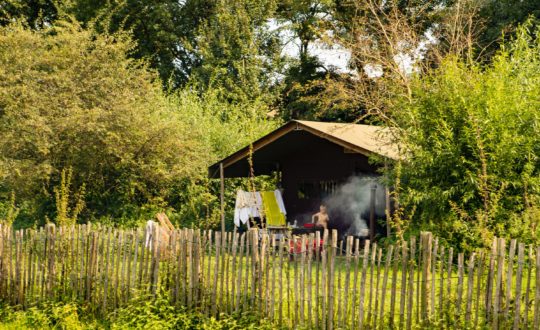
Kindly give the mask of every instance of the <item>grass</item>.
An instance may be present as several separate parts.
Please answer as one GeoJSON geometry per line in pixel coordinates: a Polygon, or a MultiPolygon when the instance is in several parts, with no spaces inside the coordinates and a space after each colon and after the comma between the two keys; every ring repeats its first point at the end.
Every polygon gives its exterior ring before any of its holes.
{"type": "MultiPolygon", "coordinates": [[[[483,260],[483,275],[478,277],[479,264],[475,264],[474,273],[469,277],[467,262],[463,262],[462,279],[457,266],[453,264],[448,278],[448,255],[437,259],[431,282],[427,282],[427,289],[423,291],[422,267],[408,261],[406,278],[403,282],[402,264],[399,253],[395,253],[386,268],[386,255],[369,256],[363,282],[363,257],[335,256],[334,271],[330,272],[328,259],[323,270],[323,260],[302,261],[302,255],[289,256],[288,252],[280,254],[274,252],[259,257],[261,262],[254,268],[251,255],[239,254],[234,258],[229,252],[216,259],[216,250],[204,245],[199,269],[193,273],[195,263],[184,249],[170,259],[165,255],[160,259],[158,291],[171,306],[162,302],[160,306],[180,314],[187,311],[201,316],[197,320],[237,318],[244,320],[246,313],[256,314],[258,320],[285,327],[318,326],[331,320],[336,327],[356,328],[360,320],[370,326],[379,325],[389,327],[410,321],[413,326],[464,328],[482,327],[487,324],[485,303],[487,294],[488,260],[483,260]],[[430,301],[433,286],[435,300],[430,304],[429,323],[424,322],[422,303],[424,291],[430,301]],[[178,299],[173,302],[172,295],[178,283],[178,299]],[[193,278],[199,278],[198,287],[194,288],[193,278]],[[410,291],[411,270],[414,290],[410,291]],[[364,284],[364,296],[361,300],[362,283],[364,284]],[[469,291],[469,278],[474,281],[469,291]],[[407,291],[405,295],[401,294],[404,287],[407,291]],[[444,279],[442,291],[440,278],[444,279]],[[330,273],[333,281],[330,287],[330,273]],[[188,310],[181,306],[191,306],[188,310]]],[[[130,239],[126,238],[121,246],[116,239],[111,244],[110,258],[106,257],[105,235],[98,240],[96,271],[91,278],[87,278],[89,249],[88,243],[79,253],[66,253],[67,244],[58,244],[56,262],[56,279],[49,303],[76,304],[80,322],[88,326],[111,326],[117,322],[103,315],[102,303],[104,294],[108,294],[108,309],[113,315],[130,312],[132,316],[122,319],[127,323],[152,309],[147,303],[155,300],[154,296],[148,296],[150,284],[153,277],[152,262],[142,263],[140,257],[145,249],[139,244],[137,262],[133,264],[135,250],[130,239]],[[85,299],[86,286],[91,281],[93,292],[90,299],[85,299]],[[148,266],[139,287],[140,271],[144,264],[148,266]],[[90,313],[98,318],[89,318],[90,313]],[[85,306],[82,301],[90,301],[85,306]],[[128,290],[128,277],[131,281],[128,290]]],[[[21,263],[15,261],[16,249],[12,248],[12,266],[33,264],[37,280],[29,290],[27,311],[32,319],[40,320],[39,311],[45,309],[41,286],[49,282],[47,270],[49,259],[42,259],[45,251],[40,244],[45,240],[33,241],[41,249],[34,250],[33,258],[21,263]]],[[[535,270],[526,262],[524,266],[519,313],[521,322],[532,323],[536,285],[535,270]],[[528,288],[529,269],[532,277],[528,288]],[[530,295],[525,299],[527,290],[530,295]]],[[[513,267],[510,296],[506,297],[506,267],[501,275],[502,289],[500,293],[501,326],[508,327],[516,314],[516,262],[513,267]]],[[[5,327],[22,322],[15,318],[4,322],[5,327]]],[[[10,279],[11,296],[15,297],[16,287],[10,279]]],[[[493,279],[497,278],[497,263],[494,263],[493,279]]],[[[156,322],[171,318],[159,316],[156,322]]],[[[46,315],[54,315],[54,310],[50,308],[46,315]]],[[[27,241],[26,250],[31,245],[27,241]]]]}

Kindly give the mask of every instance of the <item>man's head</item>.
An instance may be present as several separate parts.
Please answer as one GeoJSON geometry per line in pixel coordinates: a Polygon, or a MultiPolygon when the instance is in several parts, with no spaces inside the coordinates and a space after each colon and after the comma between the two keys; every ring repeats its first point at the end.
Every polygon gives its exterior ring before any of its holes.
{"type": "Polygon", "coordinates": [[[325,213],[327,212],[327,207],[325,205],[321,204],[320,207],[320,212],[325,213]]]}

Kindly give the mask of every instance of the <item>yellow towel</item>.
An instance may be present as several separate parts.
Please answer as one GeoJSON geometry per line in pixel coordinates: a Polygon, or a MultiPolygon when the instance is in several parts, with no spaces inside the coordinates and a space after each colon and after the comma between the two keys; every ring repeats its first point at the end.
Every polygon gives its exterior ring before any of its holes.
{"type": "Polygon", "coordinates": [[[266,221],[268,226],[285,226],[285,219],[284,214],[281,213],[279,206],[276,199],[274,191],[262,191],[261,195],[263,202],[264,208],[264,212],[266,217],[266,221]]]}

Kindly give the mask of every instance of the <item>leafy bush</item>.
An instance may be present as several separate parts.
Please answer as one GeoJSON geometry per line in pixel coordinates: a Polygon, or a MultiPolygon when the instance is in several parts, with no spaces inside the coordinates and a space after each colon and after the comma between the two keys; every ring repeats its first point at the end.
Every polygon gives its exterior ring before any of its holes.
{"type": "Polygon", "coordinates": [[[134,45],[126,35],[98,35],[82,28],[75,23],[57,22],[55,26],[33,32],[17,24],[0,28],[0,160],[1,191],[14,190],[19,199],[35,201],[34,209],[38,215],[51,214],[52,187],[57,186],[63,168],[73,167],[72,185],[75,190],[86,184],[87,217],[110,212],[125,203],[142,204],[153,196],[165,194],[166,187],[176,178],[186,176],[197,171],[208,155],[203,151],[196,135],[180,119],[162,90],[156,74],[146,68],[145,64],[126,57],[134,45]]]}
{"type": "Polygon", "coordinates": [[[84,308],[73,303],[59,303],[43,302],[38,306],[30,307],[27,311],[14,310],[14,308],[9,306],[0,306],[0,313],[1,318],[0,329],[85,329],[98,328],[98,322],[91,317],[84,308]],[[81,315],[87,315],[86,318],[82,318],[81,315]]]}
{"type": "Polygon", "coordinates": [[[70,329],[162,329],[205,329],[209,330],[230,329],[279,329],[279,327],[266,320],[259,317],[255,314],[236,314],[232,315],[220,314],[219,318],[209,317],[201,313],[191,311],[171,305],[169,297],[163,292],[157,294],[155,298],[144,296],[132,301],[129,305],[99,318],[86,307],[72,303],[55,303],[45,302],[37,306],[31,307],[25,311],[15,309],[9,306],[0,306],[0,329],[70,329]]]}
{"type": "Polygon", "coordinates": [[[132,225],[155,215],[156,211],[168,210],[172,217],[187,224],[215,218],[214,185],[206,179],[208,165],[275,127],[276,123],[265,119],[268,108],[264,102],[256,99],[248,103],[232,104],[222,101],[218,90],[210,90],[201,95],[189,87],[169,95],[164,92],[156,73],[148,69],[144,61],[132,60],[128,56],[135,45],[125,33],[106,35],[83,29],[77,23],[58,21],[54,25],[35,31],[13,23],[0,29],[0,203],[7,206],[12,191],[17,197],[20,212],[15,224],[20,227],[44,222],[45,217],[63,222],[73,222],[80,210],[79,219],[132,225]],[[72,207],[68,196],[66,188],[72,192],[83,192],[72,207]],[[73,169],[66,175],[62,170],[73,169]],[[70,208],[73,214],[66,213],[70,208]]]}
{"type": "Polygon", "coordinates": [[[188,311],[183,308],[177,308],[170,303],[170,297],[164,292],[159,292],[155,298],[146,297],[142,297],[128,306],[117,311],[110,320],[112,329],[206,329],[210,330],[229,329],[276,329],[276,326],[254,314],[247,313],[230,315],[220,314],[219,319],[212,317],[208,317],[201,313],[197,312],[188,311]]]}
{"type": "Polygon", "coordinates": [[[519,238],[526,242],[537,242],[540,238],[538,208],[540,201],[540,118],[537,113],[540,106],[540,40],[537,36],[538,30],[530,33],[528,24],[519,29],[516,39],[501,50],[492,63],[486,66],[453,58],[446,59],[439,68],[426,76],[416,80],[411,98],[401,103],[401,108],[395,111],[395,117],[402,129],[400,137],[408,149],[407,159],[394,172],[400,179],[400,202],[410,211],[416,210],[413,226],[432,231],[448,241],[465,249],[472,249],[479,246],[488,246],[493,236],[519,238]]]}

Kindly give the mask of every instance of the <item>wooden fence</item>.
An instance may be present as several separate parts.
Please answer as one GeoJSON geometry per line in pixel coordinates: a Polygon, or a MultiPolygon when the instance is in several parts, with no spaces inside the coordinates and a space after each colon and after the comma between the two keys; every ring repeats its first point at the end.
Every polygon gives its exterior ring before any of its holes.
{"type": "Polygon", "coordinates": [[[45,300],[86,302],[98,313],[105,313],[127,304],[130,300],[165,293],[173,304],[217,316],[221,313],[254,312],[284,326],[329,329],[338,328],[379,329],[444,328],[540,329],[540,248],[527,246],[513,240],[495,239],[491,250],[467,255],[445,248],[428,232],[403,244],[382,249],[368,241],[364,244],[350,237],[338,243],[337,231],[279,240],[255,229],[243,234],[182,229],[173,232],[168,242],[159,242],[159,235],[153,235],[151,246],[146,247],[144,230],[123,230],[87,225],[79,225],[68,228],[45,228],[14,231],[9,228],[0,228],[0,300],[26,308],[45,300]]]}

